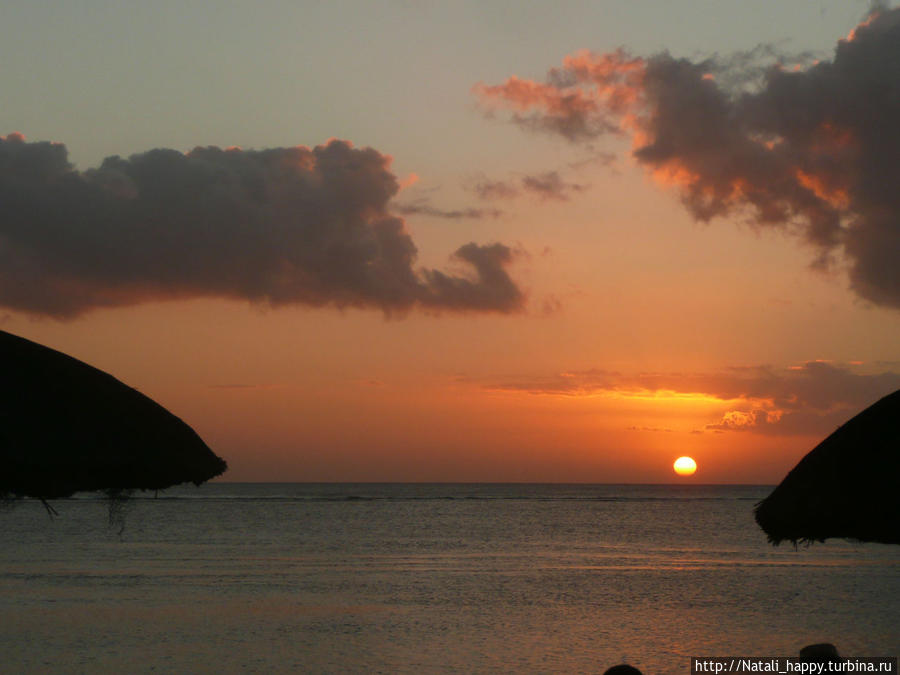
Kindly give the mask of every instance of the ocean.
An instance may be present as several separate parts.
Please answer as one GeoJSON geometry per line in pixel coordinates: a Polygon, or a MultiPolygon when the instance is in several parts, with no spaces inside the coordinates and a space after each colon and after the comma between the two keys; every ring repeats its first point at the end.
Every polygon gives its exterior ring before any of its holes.
{"type": "Polygon", "coordinates": [[[110,512],[108,502],[90,496],[52,503],[60,515],[51,519],[40,502],[25,501],[0,511],[0,673],[245,672],[350,673],[599,673],[615,663],[629,662],[647,674],[689,674],[690,656],[795,656],[803,645],[828,640],[845,656],[897,656],[900,652],[900,547],[833,541],[808,547],[770,546],[752,518],[753,505],[772,490],[761,486],[460,484],[215,484],[139,494],[110,512]]]}

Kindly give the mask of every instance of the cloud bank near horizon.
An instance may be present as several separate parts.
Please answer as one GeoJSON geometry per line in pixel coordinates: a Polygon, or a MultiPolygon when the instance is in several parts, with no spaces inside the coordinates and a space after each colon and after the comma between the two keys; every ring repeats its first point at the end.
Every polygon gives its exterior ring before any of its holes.
{"type": "Polygon", "coordinates": [[[0,305],[37,315],[71,318],[97,308],[129,305],[151,300],[216,296],[280,305],[376,308],[395,316],[416,308],[431,312],[514,312],[523,308],[524,294],[506,271],[515,254],[507,245],[466,243],[451,257],[468,272],[460,274],[414,267],[418,251],[401,218],[391,212],[389,202],[400,189],[388,157],[371,148],[356,149],[348,141],[334,140],[311,149],[299,146],[255,151],[236,148],[199,147],[187,153],[160,148],[126,158],[107,157],[98,168],[82,171],[72,168],[64,144],[26,141],[20,133],[0,138],[0,305]]]}
{"type": "Polygon", "coordinates": [[[511,110],[511,121],[528,130],[556,135],[574,143],[586,143],[608,134],[631,136],[634,158],[664,184],[675,185],[689,214],[701,221],[732,215],[748,215],[755,225],[796,231],[818,251],[813,265],[825,269],[842,258],[848,264],[851,289],[861,297],[882,306],[900,309],[900,192],[897,188],[897,162],[900,146],[900,9],[878,8],[835,47],[834,59],[788,69],[776,62],[761,70],[758,59],[773,57],[771,49],[694,61],[662,53],[643,59],[623,50],[602,54],[583,51],[565,58],[562,67],[551,69],[543,82],[512,77],[500,85],[477,84],[473,91],[486,111],[511,110]]]}
{"type": "Polygon", "coordinates": [[[544,377],[513,378],[483,385],[488,390],[568,397],[581,397],[609,395],[639,398],[663,394],[696,395],[718,400],[728,410],[696,432],[750,432],[771,435],[812,435],[828,433],[866,407],[900,388],[900,373],[889,370],[876,373],[860,372],[854,364],[838,364],[821,361],[809,361],[800,365],[782,369],[768,366],[736,367],[713,373],[624,373],[600,369],[566,372],[544,377]]]}

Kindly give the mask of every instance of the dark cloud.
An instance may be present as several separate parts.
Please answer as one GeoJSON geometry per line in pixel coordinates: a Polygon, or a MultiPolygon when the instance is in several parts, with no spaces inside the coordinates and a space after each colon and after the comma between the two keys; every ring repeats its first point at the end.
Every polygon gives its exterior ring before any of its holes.
{"type": "Polygon", "coordinates": [[[837,44],[833,59],[810,64],[805,54],[795,69],[776,62],[763,69],[758,64],[775,54],[762,49],[729,57],[692,61],[662,53],[643,60],[621,51],[600,55],[582,52],[569,57],[541,83],[511,78],[501,86],[476,85],[475,92],[487,108],[502,106],[512,110],[514,123],[554,133],[579,144],[608,133],[629,133],[634,140],[634,156],[662,182],[676,185],[689,212],[699,220],[744,213],[757,225],[795,229],[817,248],[816,266],[829,266],[839,254],[849,263],[850,284],[857,294],[877,304],[900,308],[900,192],[897,188],[897,161],[900,151],[900,12],[876,6],[873,15],[837,44]]]}
{"type": "Polygon", "coordinates": [[[459,248],[454,255],[457,260],[467,263],[475,269],[477,275],[474,280],[446,274],[437,270],[424,270],[423,275],[430,293],[435,298],[439,298],[440,302],[430,302],[429,306],[437,310],[446,309],[459,311],[474,310],[489,310],[499,307],[519,308],[522,298],[521,292],[505,271],[505,266],[513,259],[513,250],[502,244],[481,246],[470,243],[459,248]]]}
{"type": "Polygon", "coordinates": [[[706,431],[747,431],[770,434],[812,434],[825,433],[882,397],[900,388],[900,376],[897,372],[865,373],[850,365],[840,365],[819,361],[810,361],[799,366],[783,369],[761,366],[733,368],[718,373],[649,373],[629,374],[598,369],[562,373],[545,377],[512,379],[487,385],[488,389],[525,392],[533,394],[564,396],[588,396],[604,393],[644,395],[665,392],[706,396],[718,399],[731,407],[721,418],[705,426],[706,431]]]}
{"type": "Polygon", "coordinates": [[[502,210],[491,208],[476,208],[472,207],[460,209],[445,210],[434,207],[427,203],[420,201],[410,203],[394,203],[391,207],[392,211],[401,215],[424,215],[451,220],[470,219],[497,218],[503,215],[502,210]]]}
{"type": "Polygon", "coordinates": [[[614,174],[619,174],[615,169],[615,165],[618,159],[617,154],[594,150],[589,144],[586,149],[590,150],[590,155],[585,158],[568,163],[569,168],[578,170],[595,165],[599,165],[611,169],[614,174]]]}
{"type": "Polygon", "coordinates": [[[494,200],[515,198],[519,193],[519,190],[510,183],[505,181],[498,181],[485,179],[478,182],[474,185],[473,190],[479,198],[487,200],[494,200]]]}
{"type": "Polygon", "coordinates": [[[550,171],[539,174],[525,176],[522,180],[522,186],[525,190],[534,194],[542,199],[551,199],[565,201],[569,199],[569,193],[574,192],[580,192],[587,188],[585,186],[564,181],[556,171],[550,171]]]}
{"type": "Polygon", "coordinates": [[[571,193],[584,191],[588,186],[566,181],[562,178],[557,170],[522,176],[517,184],[511,181],[493,180],[484,179],[476,183],[472,189],[480,199],[491,200],[511,199],[517,197],[523,191],[544,200],[552,200],[567,201],[571,193]]]}
{"type": "Polygon", "coordinates": [[[95,308],[132,304],[147,300],[207,296],[238,298],[273,304],[379,308],[388,313],[401,313],[416,306],[431,310],[510,312],[521,308],[524,296],[505,270],[513,255],[507,246],[466,244],[453,255],[471,271],[460,276],[414,268],[417,250],[402,221],[390,212],[388,204],[398,191],[398,182],[389,169],[390,159],[370,148],[358,149],[339,139],[314,148],[297,147],[252,151],[206,147],[185,153],[160,148],[125,159],[109,156],[97,170],[77,171],[69,164],[64,144],[28,143],[17,133],[0,140],[0,303],[8,308],[57,317],[71,317],[95,308]]]}

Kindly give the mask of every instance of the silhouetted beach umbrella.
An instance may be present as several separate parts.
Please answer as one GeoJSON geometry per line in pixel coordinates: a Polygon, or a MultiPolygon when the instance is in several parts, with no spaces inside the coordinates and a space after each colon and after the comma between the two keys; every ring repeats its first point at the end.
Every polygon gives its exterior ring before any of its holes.
{"type": "Polygon", "coordinates": [[[642,675],[640,670],[628,664],[621,664],[610,667],[602,675],[642,675]]]}
{"type": "Polygon", "coordinates": [[[844,538],[870,542],[900,544],[900,389],[880,400],[844,424],[806,455],[769,496],[757,505],[755,515],[757,522],[767,534],[770,542],[777,545],[782,541],[801,542],[823,541],[828,538],[844,538]]]}
{"type": "Polygon", "coordinates": [[[76,492],[101,490],[113,493],[139,489],[155,490],[190,481],[198,485],[224,472],[227,466],[186,423],[146,396],[108,374],[67,355],[0,330],[0,498],[32,497],[42,500],[67,497],[76,492]]]}

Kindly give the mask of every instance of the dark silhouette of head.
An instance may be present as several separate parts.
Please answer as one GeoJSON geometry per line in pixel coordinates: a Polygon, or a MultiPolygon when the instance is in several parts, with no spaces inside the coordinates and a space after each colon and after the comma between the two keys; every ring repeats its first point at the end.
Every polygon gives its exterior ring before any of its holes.
{"type": "Polygon", "coordinates": [[[603,675],[642,675],[641,671],[631,665],[625,664],[620,664],[611,667],[605,671],[603,675]]]}
{"type": "Polygon", "coordinates": [[[818,643],[803,647],[800,651],[800,657],[801,661],[820,664],[831,663],[841,663],[841,658],[835,646],[830,643],[818,643]]]}

